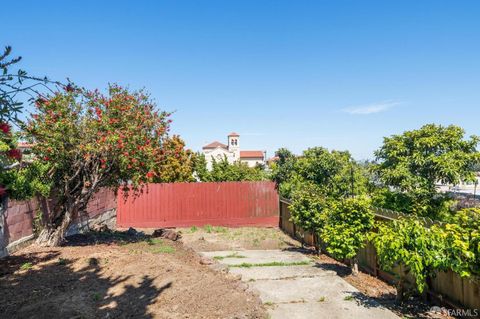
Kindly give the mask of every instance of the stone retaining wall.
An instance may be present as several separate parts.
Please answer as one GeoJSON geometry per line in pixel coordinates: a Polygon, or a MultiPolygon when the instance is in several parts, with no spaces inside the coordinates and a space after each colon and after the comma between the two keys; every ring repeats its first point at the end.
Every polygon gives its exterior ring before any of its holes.
{"type": "MultiPolygon", "coordinates": [[[[49,201],[43,198],[32,199],[27,201],[22,201],[10,200],[6,197],[0,205],[0,258],[5,256],[22,247],[34,239],[34,222],[35,218],[40,212],[48,213],[49,201]]],[[[97,224],[106,224],[111,228],[115,228],[116,212],[117,205],[115,193],[108,189],[102,189],[92,198],[88,205],[84,216],[79,216],[77,220],[72,224],[67,233],[69,235],[81,232],[87,228],[97,224]]]]}

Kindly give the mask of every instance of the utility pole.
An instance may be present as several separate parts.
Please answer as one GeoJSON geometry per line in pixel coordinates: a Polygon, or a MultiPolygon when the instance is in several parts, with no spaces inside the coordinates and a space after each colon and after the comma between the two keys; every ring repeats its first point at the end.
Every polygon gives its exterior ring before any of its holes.
{"type": "Polygon", "coordinates": [[[353,164],[352,162],[351,167],[351,194],[352,198],[354,198],[354,169],[353,164]]]}

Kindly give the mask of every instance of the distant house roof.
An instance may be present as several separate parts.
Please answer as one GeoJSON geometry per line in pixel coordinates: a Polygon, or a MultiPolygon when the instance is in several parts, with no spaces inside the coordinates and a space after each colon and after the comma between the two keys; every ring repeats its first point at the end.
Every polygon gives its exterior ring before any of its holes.
{"type": "Polygon", "coordinates": [[[274,162],[280,159],[279,158],[278,156],[274,156],[270,158],[266,161],[270,162],[274,162]]]}
{"type": "Polygon", "coordinates": [[[239,134],[235,132],[231,132],[228,136],[234,136],[236,137],[241,136],[239,134]]]}
{"type": "Polygon", "coordinates": [[[259,158],[263,159],[264,155],[264,152],[262,151],[240,151],[240,158],[259,158]]]}
{"type": "Polygon", "coordinates": [[[228,148],[227,145],[224,144],[217,141],[215,141],[211,143],[204,146],[203,147],[202,149],[214,149],[218,147],[226,149],[228,148]]]}

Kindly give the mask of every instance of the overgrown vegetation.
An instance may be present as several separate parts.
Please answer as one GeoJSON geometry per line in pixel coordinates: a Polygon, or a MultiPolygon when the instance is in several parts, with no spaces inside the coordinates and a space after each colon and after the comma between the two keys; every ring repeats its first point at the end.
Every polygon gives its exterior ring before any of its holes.
{"type": "Polygon", "coordinates": [[[358,251],[365,246],[368,235],[372,229],[374,224],[374,215],[371,208],[371,200],[363,195],[355,198],[348,198],[331,203],[330,207],[327,209],[325,226],[322,230],[321,235],[322,240],[327,246],[327,251],[335,257],[339,259],[349,259],[353,274],[358,275],[358,251]]]}
{"type": "Polygon", "coordinates": [[[44,245],[57,245],[62,242],[65,231],[73,219],[83,211],[91,197],[102,187],[131,189],[136,193],[140,192],[144,184],[161,175],[162,164],[169,151],[163,148],[168,145],[169,114],[165,112],[158,113],[147,95],[143,92],[131,92],[117,85],[111,85],[106,96],[97,91],[90,91],[78,88],[72,88],[43,97],[39,97],[36,102],[36,110],[26,128],[26,134],[35,145],[33,150],[38,162],[48,166],[41,175],[42,181],[47,181],[55,198],[55,206],[52,213],[44,217],[41,231],[36,242],[44,245]]]}
{"type": "Polygon", "coordinates": [[[277,153],[277,160],[272,166],[272,179],[276,182],[280,195],[290,199],[291,218],[295,224],[317,236],[329,253],[340,260],[349,259],[353,266],[352,273],[356,272],[358,250],[370,239],[377,251],[381,268],[398,274],[397,290],[399,301],[405,296],[407,276],[415,278],[415,289],[424,294],[430,278],[440,271],[451,270],[463,277],[480,276],[480,209],[467,209],[456,211],[453,198],[437,189],[437,183],[454,185],[464,181],[473,181],[479,165],[480,157],[477,147],[480,138],[473,136],[466,139],[464,130],[456,126],[443,126],[431,124],[415,130],[385,138],[382,146],[376,153],[376,161],[360,163],[354,161],[348,152],[329,151],[319,147],[307,149],[301,156],[296,156],[286,149],[280,149],[277,153]],[[374,206],[402,211],[411,217],[375,225],[373,211],[374,206]],[[439,221],[432,227],[427,227],[419,217],[427,217],[439,221]]]}
{"type": "Polygon", "coordinates": [[[475,167],[480,161],[480,154],[477,150],[477,146],[480,140],[478,136],[473,136],[468,139],[465,138],[465,132],[462,128],[453,125],[446,127],[440,125],[428,124],[417,130],[407,131],[402,134],[384,138],[383,146],[375,153],[377,160],[374,169],[384,187],[388,187],[389,191],[383,190],[379,203],[387,208],[397,209],[420,216],[430,217],[434,219],[448,219],[451,214],[451,198],[437,191],[437,183],[457,185],[462,181],[471,182],[475,181],[475,167]]]}
{"type": "Polygon", "coordinates": [[[23,110],[24,99],[31,101],[38,95],[42,88],[49,89],[47,85],[62,86],[59,82],[53,82],[46,78],[38,78],[27,74],[27,72],[21,69],[16,69],[17,64],[21,61],[22,57],[11,57],[12,49],[8,45],[0,55],[0,166],[0,198],[7,194],[12,198],[19,199],[26,199],[39,193],[44,194],[49,192],[49,187],[48,183],[44,183],[39,176],[41,176],[40,172],[44,170],[44,166],[37,164],[30,165],[23,161],[23,155],[21,151],[18,147],[19,134],[12,129],[15,127],[22,128],[23,124],[19,117],[23,110]]]}
{"type": "Polygon", "coordinates": [[[447,266],[445,255],[445,243],[436,231],[427,228],[418,220],[414,218],[404,218],[388,223],[382,223],[378,225],[378,231],[372,234],[372,241],[376,249],[380,266],[385,270],[390,271],[397,267],[398,272],[397,291],[397,300],[402,301],[404,296],[407,279],[407,275],[412,275],[414,277],[418,291],[422,294],[427,286],[427,279],[435,274],[435,271],[446,268],[447,266]]]}
{"type": "Polygon", "coordinates": [[[204,154],[197,153],[195,157],[195,162],[194,169],[197,179],[202,182],[214,182],[237,181],[259,181],[268,179],[268,175],[263,166],[250,167],[245,163],[239,162],[229,163],[227,159],[217,160],[213,159],[211,170],[207,169],[207,162],[204,154]]]}

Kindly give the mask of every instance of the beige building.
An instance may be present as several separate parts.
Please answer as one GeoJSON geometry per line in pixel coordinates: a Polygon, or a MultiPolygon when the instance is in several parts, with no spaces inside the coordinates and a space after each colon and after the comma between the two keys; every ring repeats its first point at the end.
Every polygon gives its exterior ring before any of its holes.
{"type": "Polygon", "coordinates": [[[258,150],[248,150],[244,151],[240,150],[240,135],[233,132],[228,135],[227,141],[228,145],[215,141],[202,147],[203,153],[207,161],[207,168],[211,169],[213,159],[219,161],[226,157],[229,163],[233,163],[239,161],[246,164],[251,167],[261,164],[265,164],[265,152],[258,150]]]}

